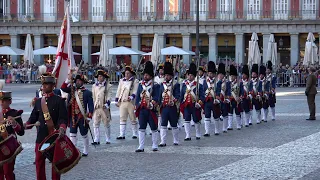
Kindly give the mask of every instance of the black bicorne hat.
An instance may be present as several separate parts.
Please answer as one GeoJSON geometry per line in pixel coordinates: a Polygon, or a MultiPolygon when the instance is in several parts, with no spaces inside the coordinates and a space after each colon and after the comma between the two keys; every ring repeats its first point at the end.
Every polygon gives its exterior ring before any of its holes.
{"type": "Polygon", "coordinates": [[[272,63],[273,62],[269,61],[267,63],[267,69],[271,70],[272,72],[272,63]]]}
{"type": "Polygon", "coordinates": [[[248,76],[249,76],[249,69],[248,65],[243,65],[242,72],[242,74],[244,74],[248,76]]]}
{"type": "Polygon", "coordinates": [[[201,66],[200,65],[198,70],[201,71],[206,72],[206,71],[205,67],[201,66]]]}
{"type": "Polygon", "coordinates": [[[76,75],[75,79],[75,83],[77,79],[78,79],[84,82],[85,83],[89,82],[88,81],[88,79],[85,75],[81,74],[77,74],[79,75],[76,75]]]}
{"type": "Polygon", "coordinates": [[[132,67],[130,66],[125,66],[125,68],[122,74],[124,75],[126,71],[132,72],[131,73],[132,75],[136,75],[136,74],[132,67]]]}
{"type": "Polygon", "coordinates": [[[266,74],[266,67],[263,65],[261,65],[259,70],[259,74],[261,74],[265,76],[266,74]]]}
{"type": "Polygon", "coordinates": [[[147,61],[145,64],[145,68],[144,69],[143,74],[148,74],[153,77],[154,77],[153,65],[151,61],[147,61]]]}
{"type": "Polygon", "coordinates": [[[105,77],[105,78],[109,78],[109,77],[108,73],[104,70],[102,69],[98,69],[100,70],[97,70],[95,77],[96,78],[98,78],[99,75],[101,75],[105,77]]]}
{"type": "Polygon", "coordinates": [[[209,61],[208,64],[208,72],[216,73],[217,72],[215,63],[213,61],[209,61]]]}
{"type": "Polygon", "coordinates": [[[191,63],[189,67],[188,74],[191,74],[195,76],[197,75],[197,68],[195,64],[193,63],[191,63]]]}
{"type": "Polygon", "coordinates": [[[237,68],[233,65],[231,63],[230,68],[230,75],[238,76],[236,75],[238,75],[237,72],[237,68]]]}
{"type": "Polygon", "coordinates": [[[173,65],[169,62],[165,62],[163,69],[164,69],[164,74],[167,74],[173,76],[174,75],[173,70],[173,65]]]}
{"type": "Polygon", "coordinates": [[[161,70],[159,69],[164,69],[164,64],[159,64],[158,67],[157,71],[161,70]]]}
{"type": "Polygon", "coordinates": [[[225,64],[223,63],[219,63],[218,70],[218,74],[221,74],[226,75],[225,64]]]}
{"type": "Polygon", "coordinates": [[[43,84],[56,84],[56,80],[55,76],[50,73],[43,73],[40,77],[42,85],[43,84]]]}
{"type": "Polygon", "coordinates": [[[259,70],[258,64],[253,64],[252,66],[251,73],[256,72],[254,73],[258,74],[258,70],[259,70]]]}

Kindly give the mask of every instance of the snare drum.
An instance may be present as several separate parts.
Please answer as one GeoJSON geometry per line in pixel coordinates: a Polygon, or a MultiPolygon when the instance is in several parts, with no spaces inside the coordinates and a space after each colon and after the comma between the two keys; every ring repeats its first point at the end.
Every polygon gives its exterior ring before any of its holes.
{"type": "Polygon", "coordinates": [[[39,150],[45,157],[51,161],[53,166],[57,173],[58,173],[62,174],[67,172],[77,165],[81,157],[81,153],[80,152],[66,135],[64,137],[58,138],[59,134],[57,131],[47,137],[39,146],[39,150]]]}
{"type": "Polygon", "coordinates": [[[4,140],[0,142],[0,166],[1,166],[5,163],[10,162],[15,159],[15,158],[23,149],[21,143],[19,142],[18,141],[14,135],[11,135],[4,140]]]}

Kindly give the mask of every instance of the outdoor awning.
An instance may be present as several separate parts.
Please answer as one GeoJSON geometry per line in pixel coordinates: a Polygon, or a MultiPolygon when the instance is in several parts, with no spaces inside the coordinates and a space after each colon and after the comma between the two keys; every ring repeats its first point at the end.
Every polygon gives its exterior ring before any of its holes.
{"type": "MultiPolygon", "coordinates": [[[[57,47],[52,46],[48,46],[48,47],[35,50],[34,51],[34,55],[56,55],[57,53],[57,47]]],[[[76,55],[82,55],[79,53],[73,52],[75,56],[76,55]]]]}
{"type": "Polygon", "coordinates": [[[5,55],[24,55],[24,50],[12,47],[6,46],[2,46],[4,47],[0,47],[0,54],[5,55]]]}
{"type": "Polygon", "coordinates": [[[174,46],[172,46],[165,48],[161,49],[161,55],[195,55],[195,53],[191,51],[185,50],[182,49],[174,46]]]}

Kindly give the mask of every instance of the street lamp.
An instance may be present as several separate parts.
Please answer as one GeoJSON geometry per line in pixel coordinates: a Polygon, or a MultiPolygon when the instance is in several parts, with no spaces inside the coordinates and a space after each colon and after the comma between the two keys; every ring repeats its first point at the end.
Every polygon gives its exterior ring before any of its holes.
{"type": "Polygon", "coordinates": [[[279,46],[282,47],[283,47],[283,41],[282,36],[279,41],[279,46]]]}
{"type": "Polygon", "coordinates": [[[175,38],[171,41],[173,42],[173,46],[176,46],[176,39],[175,38]]]}
{"type": "Polygon", "coordinates": [[[227,49],[228,45],[229,40],[227,39],[224,40],[226,47],[227,49]]]}
{"type": "Polygon", "coordinates": [[[146,41],[147,43],[148,48],[150,45],[150,39],[146,39],[148,40],[146,41]]]}
{"type": "Polygon", "coordinates": [[[73,40],[72,43],[74,49],[76,45],[76,40],[73,40]]]}
{"type": "Polygon", "coordinates": [[[122,46],[125,46],[126,43],[125,39],[122,39],[122,46]]]}
{"type": "Polygon", "coordinates": [[[3,40],[2,43],[3,46],[5,46],[6,40],[3,40]]]}
{"type": "Polygon", "coordinates": [[[48,45],[51,46],[52,44],[52,39],[49,39],[48,41],[48,45]]]}

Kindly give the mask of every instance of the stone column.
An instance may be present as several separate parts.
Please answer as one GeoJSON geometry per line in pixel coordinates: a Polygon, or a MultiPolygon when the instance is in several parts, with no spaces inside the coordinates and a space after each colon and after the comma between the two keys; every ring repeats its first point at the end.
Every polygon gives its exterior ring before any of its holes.
{"type": "MultiPolygon", "coordinates": [[[[190,51],[192,47],[191,38],[191,37],[190,33],[184,33],[186,34],[182,34],[183,48],[185,50],[186,50],[190,51]]],[[[184,55],[183,58],[183,63],[186,64],[190,64],[191,56],[189,55],[184,55]]]]}
{"type": "Polygon", "coordinates": [[[218,54],[217,37],[217,34],[215,33],[208,33],[209,39],[209,61],[214,61],[216,64],[217,60],[218,54]]]}
{"type": "Polygon", "coordinates": [[[89,34],[81,34],[82,38],[82,58],[84,62],[84,63],[88,63],[91,64],[91,52],[92,42],[91,35],[89,34]]]}
{"type": "Polygon", "coordinates": [[[291,33],[290,36],[290,44],[291,42],[290,46],[291,50],[290,51],[290,64],[291,66],[296,64],[300,59],[300,55],[299,42],[299,33],[291,33]]]}
{"type": "MultiPolygon", "coordinates": [[[[106,48],[111,49],[115,47],[116,39],[115,40],[116,36],[113,34],[106,34],[106,38],[107,44],[108,47],[106,48]]],[[[109,60],[113,60],[113,56],[109,55],[109,60]]],[[[112,63],[116,63],[116,61],[112,61],[112,63]]]]}
{"type": "Polygon", "coordinates": [[[236,39],[236,53],[235,55],[237,64],[238,63],[242,63],[242,64],[246,63],[244,57],[245,47],[244,38],[244,34],[242,33],[235,33],[236,39]]]}
{"type": "MultiPolygon", "coordinates": [[[[140,50],[141,48],[141,41],[140,34],[131,34],[131,48],[136,50],[140,50]]],[[[135,65],[138,65],[139,61],[141,56],[139,55],[132,55],[131,58],[131,63],[135,65]]]]}
{"type": "MultiPolygon", "coordinates": [[[[16,34],[10,34],[11,42],[11,47],[18,48],[20,48],[20,35],[16,34]]],[[[19,59],[22,57],[20,56],[10,56],[11,58],[11,63],[13,64],[17,62],[18,63],[21,61],[19,60],[18,62],[18,58],[19,59]]]]}
{"type": "MultiPolygon", "coordinates": [[[[159,43],[160,49],[162,49],[166,47],[166,35],[164,34],[158,34],[159,43]]],[[[164,56],[160,56],[161,60],[162,63],[164,60],[164,56]]]]}
{"type": "Polygon", "coordinates": [[[263,34],[263,56],[262,60],[263,58],[263,63],[266,63],[267,62],[266,57],[267,59],[268,44],[270,36],[270,34],[263,34]]]}
{"type": "MultiPolygon", "coordinates": [[[[42,34],[35,34],[33,35],[34,37],[34,50],[40,49],[44,47],[44,39],[42,34]]],[[[41,55],[35,55],[34,58],[34,63],[37,64],[44,64],[44,57],[41,55]]]]}

